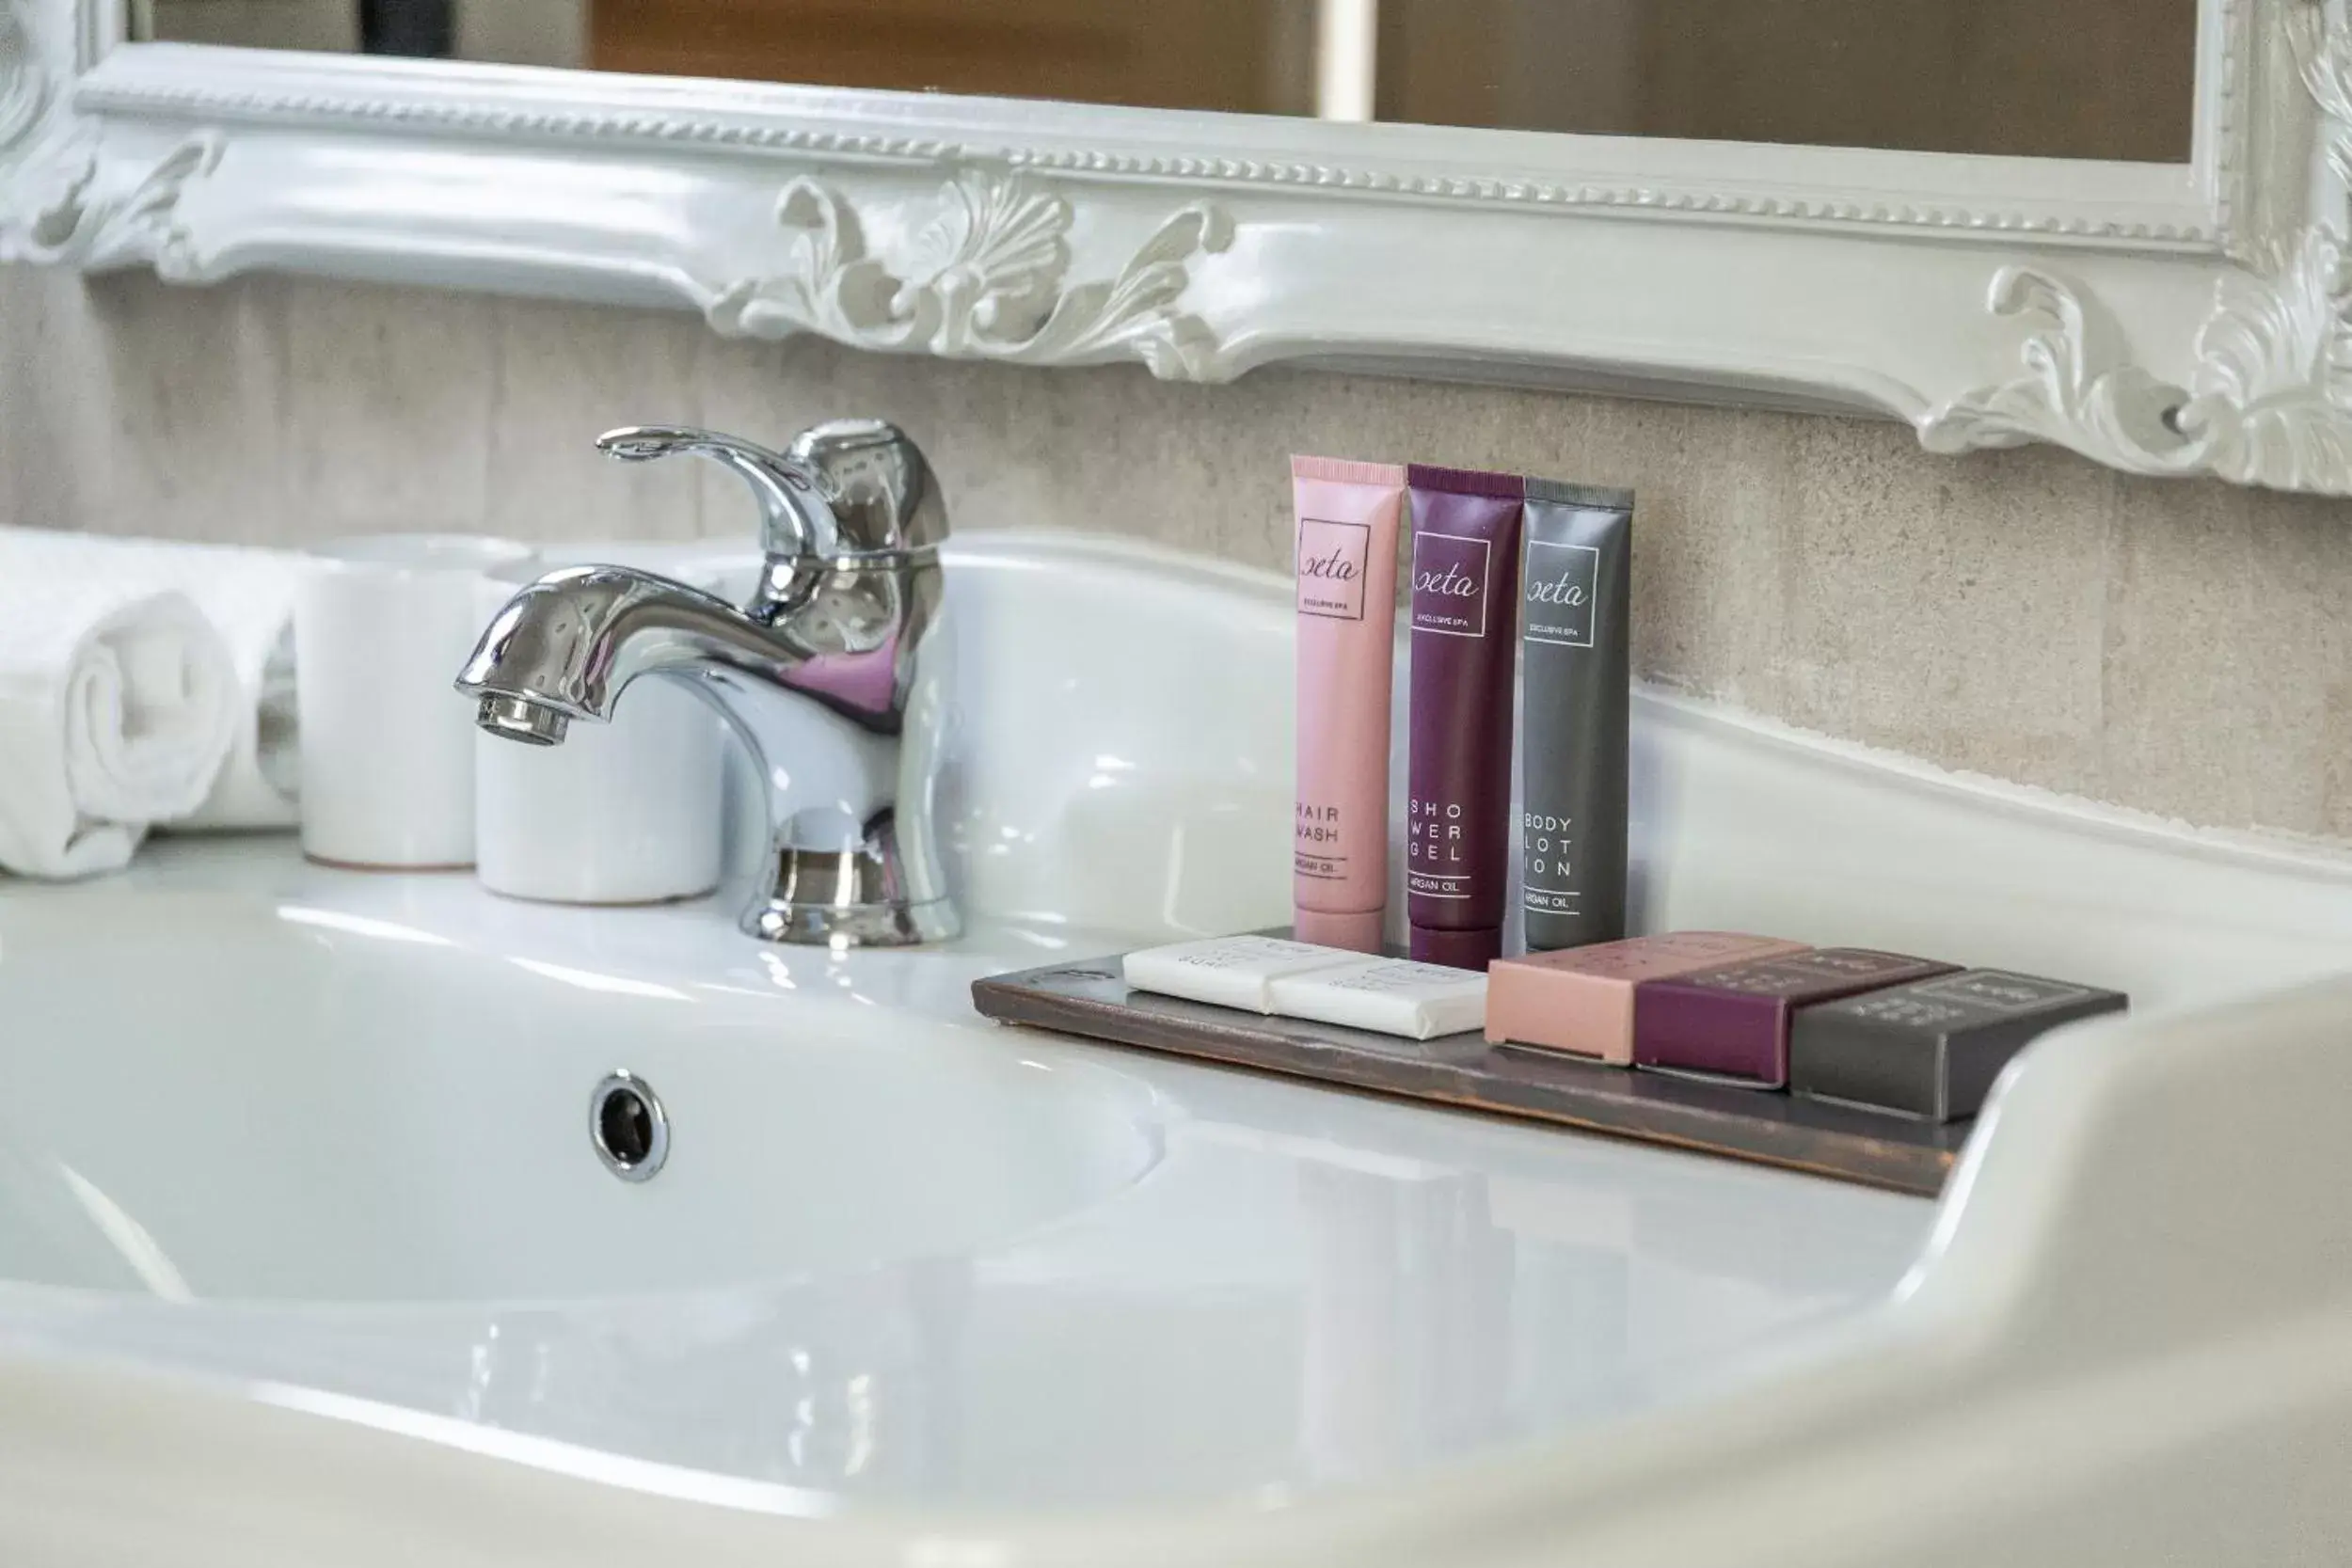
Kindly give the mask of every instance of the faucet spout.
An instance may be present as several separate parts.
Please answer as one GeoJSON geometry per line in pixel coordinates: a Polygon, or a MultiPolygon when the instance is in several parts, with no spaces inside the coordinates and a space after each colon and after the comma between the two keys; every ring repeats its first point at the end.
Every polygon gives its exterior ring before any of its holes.
{"type": "Polygon", "coordinates": [[[497,613],[458,678],[457,689],[499,705],[483,710],[485,727],[516,738],[542,739],[545,719],[511,722],[505,715],[527,709],[565,719],[608,722],[622,690],[639,675],[727,668],[779,685],[790,685],[800,668],[824,657],[854,657],[854,650],[806,647],[791,623],[769,626],[720,597],[659,575],[621,566],[589,565],[560,569],[524,587],[497,613]]]}

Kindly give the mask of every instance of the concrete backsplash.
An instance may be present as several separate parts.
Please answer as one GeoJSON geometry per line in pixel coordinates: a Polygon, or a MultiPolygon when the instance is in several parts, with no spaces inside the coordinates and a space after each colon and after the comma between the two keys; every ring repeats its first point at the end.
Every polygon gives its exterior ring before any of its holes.
{"type": "Polygon", "coordinates": [[[531,537],[748,535],[750,514],[731,479],[676,464],[622,469],[590,450],[598,430],[634,421],[703,422],[773,441],[818,419],[862,412],[898,420],[932,454],[961,530],[1043,527],[1119,531],[1276,568],[1288,562],[1290,451],[1515,469],[1638,489],[1635,657],[1639,673],[1801,725],[1963,768],[2209,824],[2352,838],[2352,505],[2195,483],[2134,482],[2051,450],[1931,458],[1900,425],[1277,371],[1223,388],[1159,385],[1139,369],[1034,372],[863,356],[821,344],[722,341],[691,317],[271,278],[183,292],[138,276],[96,280],[0,268],[0,518],[33,525],[285,544],[362,530],[454,528],[531,537]]]}

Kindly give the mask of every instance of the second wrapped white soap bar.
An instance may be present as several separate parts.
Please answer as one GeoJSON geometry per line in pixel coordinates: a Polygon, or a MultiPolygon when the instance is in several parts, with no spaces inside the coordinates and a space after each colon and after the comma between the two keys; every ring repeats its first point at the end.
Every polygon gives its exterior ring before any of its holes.
{"type": "Polygon", "coordinates": [[[1361,964],[1362,954],[1257,935],[1243,935],[1197,941],[1135,952],[1123,958],[1122,976],[1129,987],[1263,1014],[1275,1011],[1269,989],[1276,980],[1319,970],[1361,964]]]}
{"type": "Polygon", "coordinates": [[[1344,967],[1326,968],[1276,980],[1271,984],[1272,1010],[1277,1014],[1422,1039],[1484,1028],[1487,980],[1484,973],[1398,959],[1367,959],[1360,958],[1344,967]]]}

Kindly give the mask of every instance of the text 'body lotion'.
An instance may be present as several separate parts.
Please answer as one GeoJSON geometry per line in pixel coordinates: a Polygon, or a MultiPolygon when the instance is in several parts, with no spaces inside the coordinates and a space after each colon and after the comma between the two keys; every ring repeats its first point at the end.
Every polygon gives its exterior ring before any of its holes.
{"type": "Polygon", "coordinates": [[[1538,952],[1619,940],[1625,936],[1627,894],[1631,492],[1531,480],[1527,483],[1522,596],[1522,743],[1521,896],[1527,948],[1538,952]]]}

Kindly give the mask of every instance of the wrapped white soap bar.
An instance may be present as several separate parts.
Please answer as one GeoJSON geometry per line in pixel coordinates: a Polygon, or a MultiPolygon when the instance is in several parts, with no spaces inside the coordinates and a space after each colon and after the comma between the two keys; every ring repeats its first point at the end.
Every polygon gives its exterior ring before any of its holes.
{"type": "Polygon", "coordinates": [[[1422,1039],[1484,1028],[1487,981],[1483,972],[1396,959],[1367,959],[1359,956],[1355,963],[1279,978],[1271,985],[1272,1010],[1280,1015],[1422,1039]]]}
{"type": "Polygon", "coordinates": [[[1269,987],[1275,980],[1318,970],[1362,963],[1362,954],[1257,935],[1241,935],[1184,942],[1128,954],[1123,960],[1123,978],[1130,987],[1260,1013],[1274,1011],[1269,987]]]}

